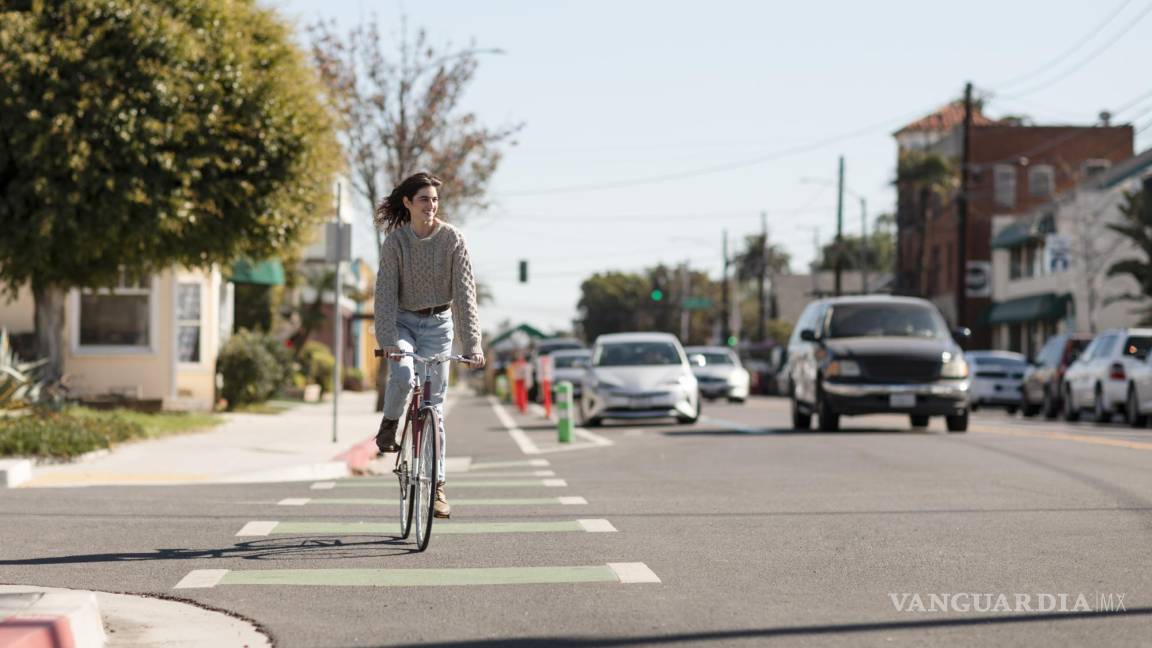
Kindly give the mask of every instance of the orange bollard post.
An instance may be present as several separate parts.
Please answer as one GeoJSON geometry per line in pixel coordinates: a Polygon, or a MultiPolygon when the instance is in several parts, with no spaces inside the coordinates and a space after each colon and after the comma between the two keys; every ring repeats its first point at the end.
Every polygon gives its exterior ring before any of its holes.
{"type": "Polygon", "coordinates": [[[546,418],[551,419],[552,403],[551,386],[549,380],[545,379],[540,386],[543,391],[544,405],[546,418]]]}

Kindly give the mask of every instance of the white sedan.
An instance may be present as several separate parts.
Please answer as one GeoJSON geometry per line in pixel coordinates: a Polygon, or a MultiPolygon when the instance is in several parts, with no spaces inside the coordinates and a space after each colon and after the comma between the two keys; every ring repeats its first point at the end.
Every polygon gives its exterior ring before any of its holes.
{"type": "Polygon", "coordinates": [[[687,347],[685,350],[693,367],[693,372],[699,382],[701,395],[708,399],[725,398],[734,403],[743,403],[749,395],[750,377],[749,373],[742,365],[737,354],[727,347],[687,347]]]}
{"type": "Polygon", "coordinates": [[[695,423],[700,415],[699,383],[690,369],[686,354],[675,336],[664,333],[618,333],[599,336],[594,344],[591,362],[586,370],[580,406],[582,423],[586,426],[597,426],[605,419],[641,419],[673,417],[680,423],[695,423]]]}
{"type": "Polygon", "coordinates": [[[1029,365],[1027,359],[1020,353],[1004,351],[970,351],[965,353],[965,357],[970,367],[972,382],[970,390],[970,402],[973,410],[979,407],[1003,407],[1010,413],[1015,413],[1022,403],[1023,376],[1029,365]]]}

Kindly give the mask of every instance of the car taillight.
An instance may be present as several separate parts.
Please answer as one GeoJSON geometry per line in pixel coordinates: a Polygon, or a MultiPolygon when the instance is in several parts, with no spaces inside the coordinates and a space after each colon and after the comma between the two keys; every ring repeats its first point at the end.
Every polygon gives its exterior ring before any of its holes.
{"type": "Polygon", "coordinates": [[[1123,364],[1118,362],[1111,365],[1109,377],[1113,380],[1125,380],[1126,376],[1123,364]]]}

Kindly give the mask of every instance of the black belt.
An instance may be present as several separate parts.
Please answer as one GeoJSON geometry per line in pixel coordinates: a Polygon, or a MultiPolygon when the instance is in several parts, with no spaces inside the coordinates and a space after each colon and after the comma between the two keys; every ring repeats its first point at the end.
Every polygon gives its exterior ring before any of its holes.
{"type": "Polygon", "coordinates": [[[407,311],[419,316],[426,317],[446,311],[450,308],[450,304],[444,304],[444,305],[433,307],[417,310],[407,311]]]}

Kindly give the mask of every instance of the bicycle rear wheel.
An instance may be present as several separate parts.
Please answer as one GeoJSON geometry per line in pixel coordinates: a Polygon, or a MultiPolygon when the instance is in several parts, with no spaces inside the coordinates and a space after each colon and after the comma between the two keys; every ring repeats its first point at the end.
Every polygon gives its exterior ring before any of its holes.
{"type": "Polygon", "coordinates": [[[413,516],[414,483],[412,479],[413,457],[413,435],[410,425],[405,425],[400,444],[400,449],[394,471],[398,478],[400,491],[400,536],[403,540],[408,538],[411,531],[413,516]]]}
{"type": "Polygon", "coordinates": [[[417,551],[424,551],[429,543],[434,515],[435,495],[435,484],[437,480],[437,466],[436,439],[439,423],[435,410],[427,409],[421,418],[422,425],[416,462],[415,491],[413,502],[415,513],[417,551]]]}

